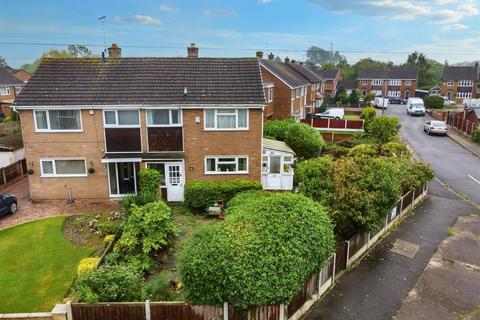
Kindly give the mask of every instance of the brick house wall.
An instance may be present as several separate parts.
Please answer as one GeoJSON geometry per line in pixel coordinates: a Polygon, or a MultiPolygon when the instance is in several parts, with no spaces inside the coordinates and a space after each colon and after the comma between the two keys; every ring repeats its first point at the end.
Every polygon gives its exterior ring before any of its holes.
{"type": "Polygon", "coordinates": [[[13,86],[8,86],[10,91],[8,95],[0,95],[0,101],[4,101],[13,100],[16,98],[15,87],[13,86]]]}
{"type": "Polygon", "coordinates": [[[383,85],[373,85],[373,80],[366,80],[367,81],[366,85],[361,82],[365,80],[359,79],[358,82],[358,88],[362,96],[371,94],[373,90],[381,90],[383,96],[387,96],[389,91],[400,91],[400,97],[404,99],[407,98],[407,88],[411,94],[408,96],[413,97],[417,86],[417,80],[410,80],[410,86],[405,85],[407,80],[401,80],[401,85],[389,85],[389,79],[383,79],[383,85]]]}
{"type": "Polygon", "coordinates": [[[448,85],[448,80],[443,80],[442,84],[441,95],[447,97],[450,90],[451,94],[451,100],[455,100],[457,95],[457,92],[461,91],[466,92],[472,92],[472,98],[475,98],[479,96],[479,94],[480,90],[478,89],[477,85],[480,81],[474,81],[473,83],[473,87],[462,87],[458,86],[459,82],[458,80],[454,80],[452,84],[453,85],[448,85]]]}
{"type": "MultiPolygon", "coordinates": [[[[270,82],[274,83],[273,109],[272,120],[285,119],[290,119],[292,116],[291,108],[292,98],[292,91],[295,91],[289,87],[283,82],[263,67],[261,67],[262,79],[266,82],[270,82]]],[[[300,99],[295,96],[294,101],[294,112],[300,111],[300,99]]],[[[266,112],[265,114],[270,114],[266,112]]]]}
{"type": "Polygon", "coordinates": [[[249,109],[249,129],[240,131],[204,131],[204,111],[201,109],[183,109],[184,133],[185,169],[186,181],[193,180],[200,180],[248,179],[260,181],[261,177],[261,152],[263,116],[262,110],[254,109],[249,109]],[[218,156],[236,155],[248,155],[248,174],[209,174],[205,175],[205,156],[218,156]],[[195,117],[200,117],[200,123],[195,123],[195,117]]]}

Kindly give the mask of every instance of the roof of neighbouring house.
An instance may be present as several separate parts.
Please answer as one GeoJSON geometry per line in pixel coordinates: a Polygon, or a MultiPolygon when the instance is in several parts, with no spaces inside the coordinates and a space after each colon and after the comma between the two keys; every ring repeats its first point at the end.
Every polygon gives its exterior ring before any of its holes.
{"type": "Polygon", "coordinates": [[[332,80],[336,78],[338,73],[339,73],[339,69],[319,70],[321,69],[315,70],[317,69],[312,69],[321,79],[326,80],[332,80]]]}
{"type": "Polygon", "coordinates": [[[15,133],[17,134],[7,135],[9,136],[0,137],[0,151],[14,151],[23,148],[23,143],[22,134],[20,133],[15,133]]]}
{"type": "Polygon", "coordinates": [[[402,66],[398,67],[383,68],[378,67],[370,68],[365,68],[359,71],[358,79],[405,79],[416,80],[418,75],[417,68],[415,67],[402,66]]]}
{"type": "Polygon", "coordinates": [[[22,85],[25,83],[19,79],[12,74],[9,70],[9,67],[0,67],[0,85],[22,85]]]}
{"type": "Polygon", "coordinates": [[[263,148],[279,151],[288,153],[295,154],[295,153],[285,142],[281,141],[273,140],[264,138],[263,141],[263,148]]]}
{"type": "Polygon", "coordinates": [[[312,83],[318,83],[322,81],[322,77],[321,79],[313,70],[306,66],[302,64],[303,65],[296,63],[288,63],[287,65],[296,71],[302,76],[308,80],[312,83]]]}
{"type": "Polygon", "coordinates": [[[264,105],[265,101],[258,59],[252,58],[156,58],[129,58],[107,59],[105,63],[101,58],[64,58],[60,59],[48,58],[44,59],[17,98],[15,105],[20,106],[81,105],[100,105],[193,104],[229,104],[264,105]],[[185,87],[187,91],[186,97],[184,93],[185,87]]]}
{"type": "Polygon", "coordinates": [[[352,90],[358,88],[358,80],[344,80],[346,79],[342,80],[338,83],[337,88],[341,87],[342,86],[347,90],[352,90]]]}
{"type": "Polygon", "coordinates": [[[445,66],[443,72],[443,79],[446,80],[480,80],[479,77],[480,76],[477,71],[477,67],[475,66],[445,66]]]}
{"type": "Polygon", "coordinates": [[[311,82],[306,78],[300,74],[294,68],[290,67],[288,63],[279,62],[272,60],[260,59],[260,64],[266,69],[270,71],[273,75],[277,77],[288,85],[289,87],[294,88],[306,85],[311,82]]]}

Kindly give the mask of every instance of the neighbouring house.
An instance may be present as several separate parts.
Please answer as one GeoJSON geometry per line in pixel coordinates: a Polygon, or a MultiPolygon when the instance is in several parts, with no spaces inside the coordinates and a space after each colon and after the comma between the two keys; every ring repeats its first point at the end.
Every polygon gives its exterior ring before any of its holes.
{"type": "Polygon", "coordinates": [[[443,79],[441,92],[443,96],[447,97],[449,100],[479,98],[480,96],[480,67],[478,62],[473,66],[444,66],[443,79]]]}
{"type": "Polygon", "coordinates": [[[265,190],[293,190],[293,179],[294,175],[293,166],[295,158],[295,153],[285,142],[267,139],[263,139],[262,171],[262,185],[265,190]]]}
{"type": "Polygon", "coordinates": [[[7,103],[12,103],[20,92],[25,84],[25,82],[21,80],[11,73],[9,67],[0,67],[0,102],[7,103]]]}
{"type": "Polygon", "coordinates": [[[338,88],[338,84],[342,79],[341,73],[339,69],[323,70],[316,70],[314,69],[316,74],[322,79],[322,84],[323,88],[322,93],[327,96],[330,96],[331,98],[335,97],[337,88],[338,88]]]}
{"type": "Polygon", "coordinates": [[[441,85],[436,85],[434,86],[428,91],[428,95],[433,96],[440,96],[441,94],[442,89],[441,85]]]}
{"type": "Polygon", "coordinates": [[[274,60],[274,55],[270,54],[267,59],[263,59],[263,54],[257,53],[257,57],[259,61],[261,69],[261,75],[264,82],[273,84],[273,98],[271,112],[266,113],[265,120],[288,119],[292,118],[298,121],[305,117],[306,108],[311,106],[307,104],[308,100],[308,88],[311,84],[309,80],[304,77],[293,68],[289,66],[290,60],[286,57],[284,62],[278,62],[274,60]]]}
{"type": "Polygon", "coordinates": [[[11,135],[0,137],[0,184],[3,185],[17,178],[26,174],[26,168],[24,147],[21,133],[17,133],[11,135]]]}
{"type": "Polygon", "coordinates": [[[318,95],[323,93],[323,79],[315,73],[313,69],[306,65],[302,62],[298,62],[293,60],[287,65],[293,69],[310,82],[310,86],[307,86],[307,90],[305,110],[306,113],[315,112],[314,109],[320,107],[321,103],[321,95],[318,95]]]}
{"type": "Polygon", "coordinates": [[[27,165],[34,172],[29,177],[30,196],[33,200],[52,199],[65,199],[70,188],[73,198],[114,198],[138,193],[138,173],[141,168],[149,167],[162,172],[162,187],[168,201],[183,201],[184,183],[194,180],[247,179],[262,181],[262,131],[265,97],[259,61],[255,58],[203,58],[198,56],[198,48],[193,43],[188,49],[188,57],[162,58],[121,58],[121,48],[115,45],[109,48],[109,58],[86,58],[44,59],[15,102],[16,109],[20,112],[27,165]]]}
{"type": "Polygon", "coordinates": [[[338,91],[338,88],[343,87],[346,91],[347,95],[349,95],[353,92],[352,91],[358,88],[358,81],[356,80],[352,80],[344,79],[339,82],[338,81],[337,89],[338,91]]]}
{"type": "Polygon", "coordinates": [[[378,68],[367,68],[360,70],[358,78],[358,88],[363,96],[371,94],[378,96],[399,97],[403,99],[406,99],[414,95],[417,85],[418,73],[416,67],[400,67],[378,68]]]}

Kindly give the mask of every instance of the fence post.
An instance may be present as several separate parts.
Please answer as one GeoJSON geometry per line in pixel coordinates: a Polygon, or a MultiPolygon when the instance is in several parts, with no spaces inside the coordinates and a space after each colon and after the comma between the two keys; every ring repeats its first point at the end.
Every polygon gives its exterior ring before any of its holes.
{"type": "Polygon", "coordinates": [[[412,210],[415,204],[416,199],[415,198],[415,194],[416,190],[413,190],[412,193],[412,201],[411,206],[412,210]]]}
{"type": "Polygon", "coordinates": [[[336,253],[334,253],[333,256],[333,267],[332,280],[332,284],[334,283],[335,277],[336,260],[336,253]]]}
{"type": "Polygon", "coordinates": [[[72,309],[71,301],[67,301],[66,306],[66,308],[67,320],[73,320],[73,316],[72,309]]]}
{"type": "Polygon", "coordinates": [[[151,320],[151,311],[150,300],[146,300],[145,303],[145,314],[146,320],[151,320]]]}
{"type": "Polygon", "coordinates": [[[311,127],[314,127],[313,119],[313,115],[310,120],[311,124],[311,127]]]}
{"type": "Polygon", "coordinates": [[[328,128],[330,128],[330,118],[328,118],[327,127],[328,128]]]}
{"type": "Polygon", "coordinates": [[[2,171],[3,182],[6,186],[7,183],[5,169],[4,167],[0,170],[2,171]]]}
{"type": "Polygon", "coordinates": [[[282,302],[282,304],[280,304],[279,309],[280,307],[279,314],[279,320],[285,320],[285,306],[282,302]]]}
{"type": "Polygon", "coordinates": [[[349,265],[349,253],[350,249],[349,242],[348,240],[345,240],[347,244],[347,248],[346,261],[346,267],[350,266],[349,265]]]}
{"type": "Polygon", "coordinates": [[[345,122],[344,127],[345,131],[347,128],[347,124],[348,120],[344,120],[345,122]]]}
{"type": "Polygon", "coordinates": [[[388,226],[388,215],[387,213],[385,220],[385,228],[389,227],[388,226]]]}
{"type": "Polygon", "coordinates": [[[228,320],[229,319],[228,310],[228,302],[224,302],[223,307],[223,318],[224,320],[228,320]]]}
{"type": "Polygon", "coordinates": [[[403,195],[400,201],[400,213],[399,215],[401,216],[403,212],[403,203],[404,197],[403,195]]]}

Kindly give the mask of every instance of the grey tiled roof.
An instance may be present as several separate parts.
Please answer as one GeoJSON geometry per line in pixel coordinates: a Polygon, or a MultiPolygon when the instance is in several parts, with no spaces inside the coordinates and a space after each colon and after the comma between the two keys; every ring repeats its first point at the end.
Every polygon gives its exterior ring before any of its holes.
{"type": "Polygon", "coordinates": [[[277,62],[273,60],[261,59],[260,64],[264,67],[286,83],[291,87],[294,88],[305,85],[310,84],[310,81],[297,72],[297,71],[289,66],[289,65],[282,62],[277,62]]]}
{"type": "Polygon", "coordinates": [[[324,80],[331,80],[335,79],[339,71],[338,69],[331,69],[329,70],[317,70],[315,71],[318,76],[324,80]]]}
{"type": "Polygon", "coordinates": [[[101,58],[70,58],[66,59],[44,59],[17,99],[15,104],[19,106],[60,105],[124,105],[177,104],[264,104],[264,96],[258,59],[254,58],[131,58],[107,59],[107,63],[103,63],[101,58]],[[187,94],[184,98],[184,88],[187,88],[187,94]]]}
{"type": "Polygon", "coordinates": [[[0,85],[22,85],[25,83],[24,82],[15,77],[9,70],[11,68],[7,67],[0,67],[0,85]]]}
{"type": "Polygon", "coordinates": [[[347,90],[354,89],[358,88],[358,81],[356,80],[352,80],[344,79],[338,83],[337,88],[341,87],[342,86],[347,90]]]}
{"type": "Polygon", "coordinates": [[[359,74],[358,79],[417,79],[417,69],[414,67],[392,67],[388,68],[367,68],[360,70],[359,74]]]}
{"type": "Polygon", "coordinates": [[[480,80],[479,77],[476,66],[448,66],[444,67],[443,75],[443,79],[446,80],[480,80]]]}
{"type": "Polygon", "coordinates": [[[287,65],[296,71],[302,76],[308,80],[312,83],[319,83],[322,79],[312,70],[306,66],[295,63],[289,63],[287,65]]]}

